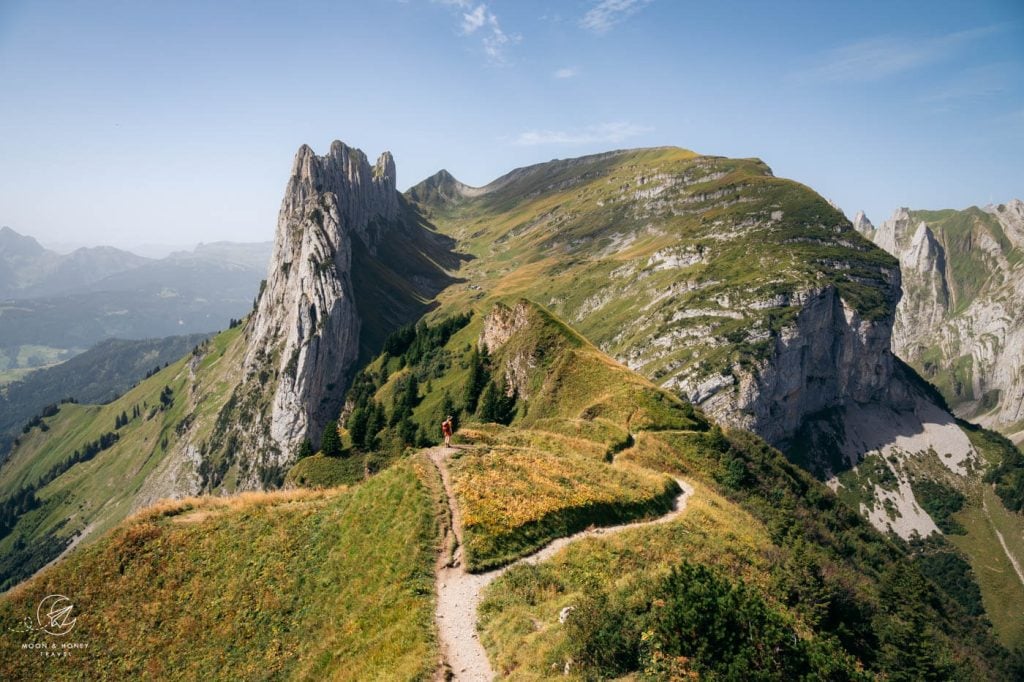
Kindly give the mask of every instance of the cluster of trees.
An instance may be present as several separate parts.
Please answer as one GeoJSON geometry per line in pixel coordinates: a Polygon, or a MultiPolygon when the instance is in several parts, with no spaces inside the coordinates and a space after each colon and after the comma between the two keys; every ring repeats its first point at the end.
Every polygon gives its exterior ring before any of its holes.
{"type": "Polygon", "coordinates": [[[0,502],[0,539],[6,537],[13,529],[21,516],[39,507],[40,503],[35,494],[36,486],[24,486],[0,502]]]}
{"type": "Polygon", "coordinates": [[[241,325],[244,320],[232,318],[229,321],[229,329],[233,329],[241,325]]]}
{"type": "Polygon", "coordinates": [[[138,405],[134,405],[131,414],[130,418],[126,410],[115,417],[115,429],[119,429],[129,424],[133,420],[141,416],[142,411],[138,405]]]}
{"type": "MultiPolygon", "coordinates": [[[[516,415],[517,397],[504,375],[498,376],[486,351],[473,348],[468,363],[468,377],[460,395],[461,405],[447,390],[443,393],[439,408],[432,411],[427,424],[413,416],[422,399],[421,392],[430,393],[433,379],[443,376],[453,362],[452,353],[444,348],[453,335],[470,323],[470,314],[449,317],[435,325],[421,323],[400,328],[385,340],[381,368],[376,372],[365,370],[357,375],[348,391],[347,400],[351,407],[345,423],[354,449],[365,452],[400,450],[407,446],[423,447],[436,444],[440,437],[439,424],[447,415],[452,415],[457,426],[463,416],[474,416],[485,422],[510,423],[516,415]],[[396,365],[402,376],[393,381],[390,402],[378,398],[379,389],[387,384],[396,365]]],[[[335,441],[335,430],[328,424],[320,446],[321,453],[344,454],[340,438],[335,441]]],[[[302,443],[298,453],[299,458],[312,453],[312,443],[302,443]]]]}
{"type": "Polygon", "coordinates": [[[856,662],[830,639],[803,639],[777,608],[769,605],[755,589],[731,580],[704,565],[686,562],[673,568],[668,576],[646,587],[651,596],[642,607],[630,606],[623,595],[596,590],[569,614],[566,625],[574,660],[583,667],[616,676],[639,670],[656,679],[687,679],[698,676],[718,679],[856,679],[856,662]]]}
{"type": "Polygon", "coordinates": [[[59,403],[52,403],[43,407],[40,413],[32,417],[22,428],[22,433],[26,434],[30,432],[32,428],[39,427],[43,432],[48,431],[48,427],[43,420],[46,418],[52,417],[58,414],[61,405],[78,402],[73,398],[69,397],[61,400],[59,403]]]}
{"type": "Polygon", "coordinates": [[[160,394],[159,398],[161,405],[161,409],[168,409],[173,406],[174,398],[173,391],[170,387],[165,385],[160,394]]]}
{"type": "Polygon", "coordinates": [[[1004,505],[1008,510],[1016,512],[1024,511],[1024,453],[1002,435],[976,427],[974,429],[985,442],[986,446],[992,450],[998,452],[998,461],[985,476],[985,481],[994,485],[995,492],[1001,499],[1004,505]]]}
{"type": "Polygon", "coordinates": [[[455,333],[467,325],[472,317],[467,313],[450,317],[435,325],[429,325],[422,321],[415,325],[407,325],[393,333],[385,340],[382,352],[393,357],[399,357],[399,367],[417,364],[432,352],[443,347],[455,333]]]}
{"type": "Polygon", "coordinates": [[[475,414],[481,421],[498,423],[508,425],[516,415],[517,396],[514,390],[508,385],[506,376],[503,372],[497,381],[492,379],[493,369],[492,364],[486,348],[478,349],[474,346],[469,361],[469,374],[464,390],[462,412],[470,415],[475,414]]]}

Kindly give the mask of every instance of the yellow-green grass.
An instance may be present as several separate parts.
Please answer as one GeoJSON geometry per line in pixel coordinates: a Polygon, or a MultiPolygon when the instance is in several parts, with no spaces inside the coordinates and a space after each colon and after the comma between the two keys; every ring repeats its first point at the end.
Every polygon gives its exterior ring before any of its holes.
{"type": "Polygon", "coordinates": [[[217,335],[198,359],[190,355],[167,367],[107,405],[62,404],[58,414],[45,420],[48,431],[36,428],[24,437],[0,471],[0,496],[8,495],[22,486],[36,484],[52,468],[105,433],[114,431],[116,418],[123,413],[131,416],[136,406],[142,413],[120,429],[118,442],[89,461],[78,463],[36,492],[43,505],[23,516],[14,532],[0,541],[0,553],[10,552],[18,539],[29,546],[51,536],[67,539],[88,528],[87,543],[119,523],[140,505],[166,495],[168,486],[176,484],[168,454],[182,435],[180,425],[191,414],[195,444],[209,434],[219,410],[228,399],[233,380],[241,371],[240,360],[245,344],[239,327],[217,335]],[[173,389],[173,405],[161,410],[160,395],[165,386],[173,389]]]}
{"type": "MultiPolygon", "coordinates": [[[[564,626],[558,620],[564,607],[579,605],[596,585],[611,591],[632,592],[642,583],[667,575],[671,567],[686,561],[717,566],[730,576],[764,588],[769,575],[769,560],[771,543],[763,525],[739,507],[703,486],[697,486],[682,515],[670,523],[624,531],[604,538],[590,538],[572,544],[547,563],[514,567],[489,587],[480,608],[481,638],[497,671],[505,680],[547,680],[555,669],[560,674],[570,653],[564,626]]],[[[582,679],[578,670],[570,669],[569,680],[582,679]]]]}
{"type": "Polygon", "coordinates": [[[749,330],[775,331],[791,321],[793,309],[764,308],[762,313],[734,301],[761,300],[828,282],[836,283],[846,301],[870,318],[893,312],[880,270],[895,267],[893,259],[861,238],[821,197],[800,184],[774,177],[760,160],[705,157],[679,148],[656,148],[544,165],[522,171],[508,183],[483,196],[427,207],[440,230],[458,239],[461,249],[475,257],[458,270],[465,283],[453,285],[439,295],[442,310],[459,311],[493,299],[523,296],[548,305],[586,337],[614,355],[631,355],[631,364],[658,384],[689,368],[710,375],[771,352],[772,343],[747,340],[749,330]],[[687,266],[659,268],[649,259],[665,247],[703,254],[687,266]],[[714,309],[722,306],[747,310],[741,321],[719,316],[676,318],[679,308],[714,309]],[[677,329],[692,330],[685,343],[651,343],[677,329]],[[674,182],[651,202],[634,193],[657,189],[667,178],[674,182]],[[683,211],[658,208],[663,200],[682,202],[683,211]],[[851,265],[849,270],[826,265],[833,262],[851,265]],[[632,275],[614,274],[630,268],[632,275]]]}
{"type": "Polygon", "coordinates": [[[539,449],[497,446],[463,451],[451,461],[455,492],[463,523],[463,555],[469,570],[481,570],[504,564],[541,547],[556,538],[569,535],[590,525],[610,525],[644,517],[661,515],[669,511],[678,488],[673,479],[637,468],[610,464],[570,452],[554,454],[539,449]]]}
{"type": "Polygon", "coordinates": [[[433,624],[433,569],[438,549],[439,484],[433,468],[420,457],[396,465],[355,489],[247,494],[226,500],[206,498],[161,504],[132,518],[99,542],[69,557],[0,600],[0,631],[4,632],[0,669],[1,679],[307,679],[312,680],[427,679],[435,668],[438,653],[433,624]],[[89,643],[87,649],[74,651],[70,660],[53,660],[20,648],[22,643],[54,641],[42,632],[15,632],[43,596],[57,592],[73,601],[78,622],[67,640],[89,643]]]}
{"type": "Polygon", "coordinates": [[[994,530],[999,530],[1011,553],[1020,565],[1024,567],[1024,522],[1020,515],[1007,511],[997,496],[987,487],[982,488],[970,497],[970,504],[952,517],[966,529],[966,535],[947,535],[947,539],[966,554],[979,584],[986,613],[1001,641],[1008,647],[1024,646],[1024,618],[1020,609],[1024,601],[1024,586],[1005,553],[994,530]]]}

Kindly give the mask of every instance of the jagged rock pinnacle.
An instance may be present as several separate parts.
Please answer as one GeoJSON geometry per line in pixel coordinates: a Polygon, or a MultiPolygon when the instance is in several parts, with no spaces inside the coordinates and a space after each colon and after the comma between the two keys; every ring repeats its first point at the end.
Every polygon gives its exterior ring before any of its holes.
{"type": "Polygon", "coordinates": [[[279,378],[272,400],[269,438],[285,457],[306,436],[316,442],[326,421],[338,415],[337,397],[342,395],[349,371],[358,356],[360,320],[355,307],[351,277],[353,239],[359,239],[372,254],[387,224],[397,219],[399,208],[394,159],[386,151],[372,168],[363,152],[334,140],[327,154],[318,157],[308,145],[301,146],[296,154],[278,218],[274,248],[266,284],[248,328],[250,343],[244,365],[249,378],[268,371],[279,378]]]}

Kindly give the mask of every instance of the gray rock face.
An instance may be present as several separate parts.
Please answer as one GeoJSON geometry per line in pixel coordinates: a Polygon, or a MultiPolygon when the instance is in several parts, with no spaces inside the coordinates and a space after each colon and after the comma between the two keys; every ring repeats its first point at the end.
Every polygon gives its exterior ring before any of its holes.
{"type": "Polygon", "coordinates": [[[305,144],[296,155],[278,219],[274,249],[264,290],[248,326],[249,344],[244,367],[249,378],[268,370],[279,378],[271,400],[269,437],[282,453],[290,453],[304,437],[318,442],[324,423],[338,415],[337,395],[342,394],[359,350],[360,321],[355,305],[351,274],[353,239],[359,239],[372,254],[383,233],[381,228],[397,218],[399,197],[395,187],[395,165],[390,153],[384,153],[372,168],[362,152],[335,141],[326,155],[318,156],[305,144]]]}
{"type": "Polygon", "coordinates": [[[873,238],[876,244],[898,258],[902,249],[902,245],[906,243],[914,232],[915,227],[908,208],[902,207],[895,211],[891,218],[883,222],[876,232],[873,238]]]}
{"type": "MultiPolygon", "coordinates": [[[[511,308],[500,303],[496,304],[484,319],[483,328],[479,342],[484,347],[492,354],[501,349],[515,333],[529,325],[529,305],[525,302],[521,301],[511,308]]],[[[530,399],[528,382],[529,372],[536,364],[535,359],[525,352],[520,351],[507,359],[506,366],[506,379],[509,389],[509,395],[516,394],[525,399],[530,399]]]]}
{"type": "MultiPolygon", "coordinates": [[[[770,442],[778,443],[793,435],[809,414],[848,404],[890,403],[899,400],[891,389],[894,362],[890,347],[892,319],[865,320],[841,299],[833,286],[805,293],[795,324],[780,331],[772,356],[763,360],[754,371],[733,372],[740,377],[736,391],[713,391],[709,397],[698,395],[688,396],[719,421],[756,432],[770,442]]],[[[890,294],[894,302],[899,298],[899,271],[892,271],[890,294]]]]}
{"type": "Polygon", "coordinates": [[[863,211],[858,211],[853,220],[853,226],[858,232],[867,237],[870,238],[875,234],[875,227],[867,217],[863,211]]]}

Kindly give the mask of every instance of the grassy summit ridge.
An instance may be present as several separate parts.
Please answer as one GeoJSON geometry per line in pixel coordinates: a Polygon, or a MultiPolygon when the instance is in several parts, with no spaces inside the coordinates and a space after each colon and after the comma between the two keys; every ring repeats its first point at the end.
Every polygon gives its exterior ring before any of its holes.
{"type": "MultiPolygon", "coordinates": [[[[832,492],[755,437],[741,432],[722,432],[698,411],[608,357],[540,305],[512,299],[474,317],[447,340],[412,363],[400,348],[371,362],[360,381],[368,400],[399,410],[410,377],[418,377],[413,433],[427,432],[445,402],[459,415],[465,447],[450,463],[464,523],[465,552],[470,567],[483,568],[510,562],[550,539],[585,527],[631,519],[634,500],[662,475],[684,476],[698,491],[678,522],[575,544],[549,564],[513,569],[486,594],[482,612],[483,640],[500,672],[514,679],[541,679],[571,659],[570,680],[662,670],[644,637],[671,569],[711,571],[716,589],[742,590],[744,606],[802,641],[792,652],[795,668],[762,668],[770,676],[812,670],[831,679],[856,679],[859,665],[867,674],[907,672],[988,677],[1007,664],[984,626],[921,574],[900,546],[883,538],[832,492]],[[460,410],[481,339],[487,347],[488,382],[505,385],[518,397],[508,425],[487,422],[481,412],[460,410]],[[571,606],[586,614],[586,621],[562,620],[562,609],[571,606]],[[915,642],[915,653],[900,658],[909,642],[915,642]],[[602,516],[602,504],[618,516],[602,516]]],[[[658,644],[692,660],[688,669],[708,674],[719,671],[712,660],[725,649],[697,652],[689,647],[698,640],[658,644]]],[[[398,423],[370,436],[385,449],[398,423]]],[[[758,635],[727,646],[773,646],[758,635]]],[[[658,508],[649,505],[640,516],[657,516],[658,508]]]]}
{"type": "Polygon", "coordinates": [[[892,315],[895,304],[889,278],[897,261],[862,238],[841,214],[807,186],[775,177],[761,160],[702,156],[679,148],[654,148],[591,156],[520,169],[479,190],[451,199],[438,199],[429,180],[409,190],[408,197],[433,196],[424,208],[431,220],[474,258],[459,271],[468,282],[448,288],[439,299],[450,310],[464,309],[480,298],[523,296],[543,304],[604,350],[661,384],[685,380],[694,383],[716,374],[736,372],[772,354],[776,334],[799,313],[798,297],[809,291],[835,286],[844,301],[868,320],[892,315]]]}

